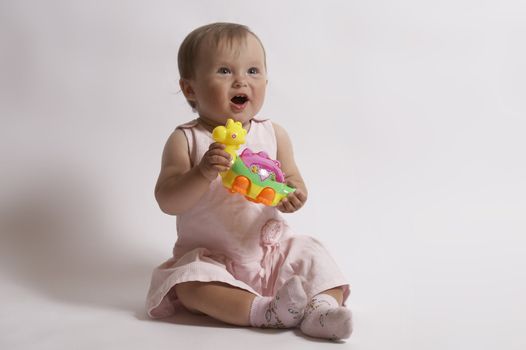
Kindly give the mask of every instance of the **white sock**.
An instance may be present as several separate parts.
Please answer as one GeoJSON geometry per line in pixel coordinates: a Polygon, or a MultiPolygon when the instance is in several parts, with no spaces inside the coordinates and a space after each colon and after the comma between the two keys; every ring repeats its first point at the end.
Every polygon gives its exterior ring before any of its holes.
{"type": "Polygon", "coordinates": [[[352,316],[350,310],[345,307],[339,305],[335,298],[327,294],[319,294],[312,299],[308,304],[305,310],[305,315],[300,327],[302,332],[307,335],[314,337],[336,340],[349,338],[352,332],[352,316]]]}
{"type": "Polygon", "coordinates": [[[270,328],[292,328],[297,326],[301,321],[307,301],[307,297],[302,285],[301,280],[297,275],[290,279],[279,289],[274,297],[255,297],[250,310],[250,323],[253,327],[270,328]]]}

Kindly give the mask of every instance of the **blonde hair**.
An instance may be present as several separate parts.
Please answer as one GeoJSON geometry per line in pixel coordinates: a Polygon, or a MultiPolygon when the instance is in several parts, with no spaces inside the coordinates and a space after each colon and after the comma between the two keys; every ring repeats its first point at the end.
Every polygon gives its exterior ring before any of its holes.
{"type": "MultiPolygon", "coordinates": [[[[199,51],[203,43],[207,43],[217,48],[219,44],[225,41],[230,45],[234,42],[246,39],[248,35],[253,35],[259,42],[263,50],[265,67],[266,67],[266,56],[264,47],[257,35],[244,25],[233,23],[218,22],[202,26],[195,29],[187,35],[179,47],[178,56],[178,68],[181,79],[191,79],[195,77],[196,62],[197,62],[199,51]]],[[[191,107],[195,109],[195,103],[188,101],[191,107]]]]}

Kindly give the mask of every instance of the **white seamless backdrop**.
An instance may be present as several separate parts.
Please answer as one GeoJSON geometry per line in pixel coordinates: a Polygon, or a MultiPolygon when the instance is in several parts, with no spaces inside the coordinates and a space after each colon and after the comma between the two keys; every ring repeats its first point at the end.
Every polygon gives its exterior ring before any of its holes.
{"type": "Polygon", "coordinates": [[[298,331],[280,332],[227,327],[205,317],[185,315],[154,323],[145,317],[143,307],[151,270],[169,256],[176,237],[175,218],[161,214],[152,195],[164,142],[175,126],[194,117],[178,89],[177,48],[188,31],[215,20],[245,23],[259,35],[266,47],[269,71],[268,93],[262,114],[285,126],[294,142],[296,158],[309,188],[309,202],[301,211],[286,217],[297,232],[313,235],[326,244],[354,286],[348,305],[354,312],[355,334],[340,347],[359,349],[525,349],[525,274],[526,192],[525,134],[526,126],[526,4],[522,1],[412,1],[177,1],[0,1],[0,299],[0,349],[185,348],[264,348],[317,349],[334,345],[305,338],[298,331]]]}

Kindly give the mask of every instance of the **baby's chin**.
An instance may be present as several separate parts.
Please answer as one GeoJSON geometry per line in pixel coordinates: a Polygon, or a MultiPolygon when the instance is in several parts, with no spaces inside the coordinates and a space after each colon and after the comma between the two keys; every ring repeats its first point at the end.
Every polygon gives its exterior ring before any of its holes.
{"type": "Polygon", "coordinates": [[[241,122],[245,126],[254,117],[252,116],[248,117],[246,113],[241,114],[225,113],[224,115],[212,116],[206,116],[200,115],[199,119],[207,126],[212,128],[221,125],[225,125],[228,119],[232,119],[237,122],[241,122]]]}
{"type": "Polygon", "coordinates": [[[245,123],[251,120],[254,116],[245,112],[246,113],[236,113],[230,116],[230,118],[231,118],[242,123],[245,123]]]}
{"type": "Polygon", "coordinates": [[[214,118],[213,121],[219,125],[224,125],[229,118],[234,119],[234,121],[240,122],[243,124],[247,123],[251,120],[252,120],[254,116],[250,113],[250,114],[246,111],[243,113],[230,113],[226,114],[223,116],[219,116],[214,118]]]}

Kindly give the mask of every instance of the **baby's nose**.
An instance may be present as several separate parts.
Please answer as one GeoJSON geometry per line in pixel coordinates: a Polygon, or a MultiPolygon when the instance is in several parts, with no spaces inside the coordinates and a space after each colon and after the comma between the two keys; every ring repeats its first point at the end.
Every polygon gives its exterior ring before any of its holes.
{"type": "Polygon", "coordinates": [[[233,86],[237,88],[247,86],[247,83],[245,78],[243,77],[236,77],[234,81],[233,86]]]}

